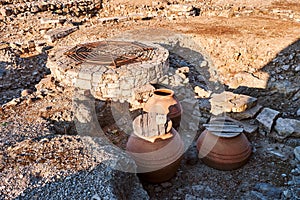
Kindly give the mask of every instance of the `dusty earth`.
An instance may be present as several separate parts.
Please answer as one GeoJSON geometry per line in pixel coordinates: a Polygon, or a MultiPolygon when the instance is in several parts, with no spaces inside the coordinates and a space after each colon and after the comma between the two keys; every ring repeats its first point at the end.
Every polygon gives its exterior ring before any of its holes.
{"type": "MultiPolygon", "coordinates": [[[[119,37],[124,32],[134,33],[137,40],[144,35],[150,37],[159,31],[186,34],[199,44],[211,62],[210,69],[204,70],[201,75],[219,83],[223,89],[256,97],[261,105],[280,111],[283,117],[300,119],[299,109],[300,101],[300,40],[300,3],[296,1],[238,1],[173,1],[107,1],[97,15],[76,17],[68,15],[63,16],[49,12],[30,13],[0,18],[0,50],[0,121],[0,180],[0,199],[22,198],[21,193],[27,189],[34,188],[49,182],[55,182],[71,174],[94,167],[98,163],[90,160],[82,145],[74,124],[73,101],[74,93],[73,88],[66,87],[55,80],[46,66],[48,53],[52,47],[77,44],[83,42],[106,38],[119,37]],[[200,10],[200,15],[187,17],[177,16],[153,17],[141,20],[137,19],[117,22],[101,23],[97,20],[102,17],[117,16],[137,10],[142,11],[150,6],[153,12],[160,12],[162,8],[176,3],[192,5],[200,10]],[[79,30],[53,43],[46,41],[43,37],[45,30],[69,25],[70,20],[72,24],[79,24],[79,30]],[[43,48],[33,56],[23,56],[22,47],[28,45],[28,41],[34,41],[43,48]],[[53,24],[39,24],[41,18],[60,18],[66,17],[68,22],[53,24]],[[33,183],[31,179],[36,179],[38,183],[33,183]],[[48,160],[46,169],[44,160],[48,160]]],[[[300,199],[299,164],[294,158],[293,149],[300,144],[299,138],[289,138],[280,142],[257,133],[246,135],[253,145],[253,153],[248,163],[241,169],[223,172],[208,167],[198,160],[194,142],[186,153],[176,176],[166,183],[156,184],[142,183],[151,199],[300,199]]],[[[95,101],[95,104],[100,125],[113,143],[124,149],[128,137],[114,123],[110,111],[110,102],[95,101]]],[[[188,77],[196,85],[205,86],[205,80],[203,84],[191,72],[188,77]]],[[[170,60],[171,67],[178,68],[183,65],[176,63],[176,53],[170,60]]],[[[203,129],[202,124],[199,124],[198,135],[203,129]]],[[[0,3],[0,10],[5,5],[0,3]]]]}

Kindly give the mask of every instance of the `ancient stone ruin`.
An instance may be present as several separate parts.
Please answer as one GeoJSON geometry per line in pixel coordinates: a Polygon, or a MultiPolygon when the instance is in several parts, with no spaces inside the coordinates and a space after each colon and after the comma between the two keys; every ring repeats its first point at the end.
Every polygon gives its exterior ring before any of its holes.
{"type": "Polygon", "coordinates": [[[56,79],[68,86],[74,86],[81,91],[90,90],[92,95],[97,99],[118,101],[122,102],[126,101],[137,105],[145,100],[143,94],[151,92],[154,88],[148,83],[157,83],[159,78],[161,78],[168,69],[169,66],[168,59],[169,54],[167,50],[158,44],[123,41],[103,41],[94,43],[80,44],[71,48],[67,47],[53,51],[47,64],[56,79]]]}

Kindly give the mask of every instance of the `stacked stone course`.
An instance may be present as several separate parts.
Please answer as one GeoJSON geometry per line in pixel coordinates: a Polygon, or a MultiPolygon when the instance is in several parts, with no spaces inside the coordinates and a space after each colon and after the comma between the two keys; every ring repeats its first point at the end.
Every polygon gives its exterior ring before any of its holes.
{"type": "Polygon", "coordinates": [[[68,86],[74,86],[78,89],[83,91],[86,90],[90,90],[92,95],[96,98],[102,100],[125,101],[132,103],[137,100],[134,98],[136,97],[135,90],[142,88],[151,83],[157,83],[159,78],[161,78],[168,69],[169,65],[168,59],[169,53],[168,51],[159,45],[155,44],[146,44],[155,48],[153,56],[150,60],[139,62],[123,65],[117,68],[113,68],[109,66],[84,63],[77,65],[73,60],[63,54],[70,48],[64,48],[52,51],[47,62],[47,66],[57,80],[68,86]]]}
{"type": "Polygon", "coordinates": [[[58,14],[70,13],[76,16],[84,15],[88,14],[93,13],[101,9],[101,1],[91,0],[82,0],[68,1],[64,0],[36,1],[26,2],[18,0],[5,0],[7,1],[2,1],[1,0],[0,5],[2,4],[4,6],[1,6],[0,12],[3,16],[8,17],[6,16],[17,15],[26,12],[35,13],[39,12],[52,11],[58,14]]]}

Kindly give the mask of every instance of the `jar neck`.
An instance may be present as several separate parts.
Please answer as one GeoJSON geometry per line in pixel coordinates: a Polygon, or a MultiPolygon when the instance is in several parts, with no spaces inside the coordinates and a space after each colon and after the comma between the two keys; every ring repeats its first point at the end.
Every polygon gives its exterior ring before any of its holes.
{"type": "Polygon", "coordinates": [[[155,90],[153,94],[154,96],[158,98],[162,98],[166,99],[171,98],[174,96],[174,91],[167,89],[157,89],[159,90],[155,90]]]}

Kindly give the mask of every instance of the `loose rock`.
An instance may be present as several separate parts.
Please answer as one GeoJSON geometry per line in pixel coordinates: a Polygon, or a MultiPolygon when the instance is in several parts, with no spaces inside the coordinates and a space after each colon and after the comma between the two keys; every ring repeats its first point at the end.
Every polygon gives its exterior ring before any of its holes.
{"type": "Polygon", "coordinates": [[[213,94],[211,97],[210,101],[212,109],[211,108],[211,113],[215,115],[216,115],[227,112],[242,112],[246,110],[247,109],[251,108],[256,105],[257,101],[257,98],[251,97],[246,95],[236,94],[226,91],[219,94],[213,94]]]}
{"type": "Polygon", "coordinates": [[[203,89],[198,86],[197,85],[194,89],[195,94],[196,93],[198,97],[202,98],[206,98],[210,97],[211,93],[211,91],[207,91],[203,89]]]}
{"type": "Polygon", "coordinates": [[[268,134],[269,134],[271,130],[274,123],[274,121],[279,114],[279,112],[275,110],[268,108],[264,108],[261,112],[257,117],[256,119],[260,124],[260,131],[263,135],[268,134]]]}
{"type": "Polygon", "coordinates": [[[50,42],[53,42],[68,35],[73,32],[79,29],[77,28],[79,27],[72,26],[74,27],[66,27],[58,28],[47,31],[47,32],[44,37],[46,39],[50,42]]]}
{"type": "Polygon", "coordinates": [[[300,122],[299,120],[283,118],[278,118],[276,122],[275,129],[278,134],[276,135],[279,139],[283,139],[288,137],[294,133],[295,136],[300,136],[300,122]]]}
{"type": "Polygon", "coordinates": [[[240,120],[249,119],[255,117],[255,116],[262,108],[262,106],[261,105],[257,105],[252,108],[245,110],[247,111],[241,112],[228,113],[229,116],[235,119],[240,120]]]}
{"type": "Polygon", "coordinates": [[[300,161],[300,146],[298,146],[294,149],[294,153],[297,160],[300,161]]]}
{"type": "Polygon", "coordinates": [[[33,91],[29,89],[26,89],[21,92],[21,96],[25,96],[29,95],[33,93],[33,91]]]}

